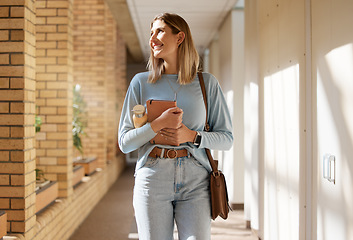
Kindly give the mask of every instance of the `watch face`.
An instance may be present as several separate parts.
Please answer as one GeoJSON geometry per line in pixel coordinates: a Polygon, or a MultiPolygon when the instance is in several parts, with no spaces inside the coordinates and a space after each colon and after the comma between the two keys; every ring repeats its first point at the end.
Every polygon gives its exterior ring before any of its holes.
{"type": "Polygon", "coordinates": [[[201,135],[197,135],[195,140],[195,144],[200,144],[201,140],[201,135]]]}

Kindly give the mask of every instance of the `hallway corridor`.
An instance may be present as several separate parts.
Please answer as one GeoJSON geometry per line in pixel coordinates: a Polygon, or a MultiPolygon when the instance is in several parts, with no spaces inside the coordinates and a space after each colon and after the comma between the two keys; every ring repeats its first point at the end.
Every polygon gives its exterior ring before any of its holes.
{"type": "MultiPolygon", "coordinates": [[[[132,199],[133,180],[134,164],[128,164],[126,168],[122,174],[82,224],[71,237],[70,240],[138,240],[135,221],[133,216],[132,199]]],[[[228,220],[219,219],[213,222],[212,223],[212,240],[255,240],[257,239],[250,229],[246,229],[242,211],[232,211],[228,220]]],[[[177,235],[175,234],[175,239],[177,239],[177,235]]]]}

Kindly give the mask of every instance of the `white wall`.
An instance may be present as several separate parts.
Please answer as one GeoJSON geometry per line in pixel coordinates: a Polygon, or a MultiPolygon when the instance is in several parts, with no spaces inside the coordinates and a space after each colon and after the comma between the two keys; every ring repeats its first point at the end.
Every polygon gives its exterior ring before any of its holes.
{"type": "MultiPolygon", "coordinates": [[[[304,0],[300,1],[290,0],[284,1],[266,0],[256,1],[248,0],[245,5],[251,9],[246,9],[246,27],[253,29],[246,31],[246,38],[249,42],[253,38],[258,39],[259,52],[256,48],[256,42],[245,43],[246,75],[245,104],[257,99],[251,95],[251,86],[256,86],[256,75],[252,71],[258,72],[259,101],[260,107],[258,112],[260,116],[258,136],[260,140],[258,151],[259,157],[259,166],[252,165],[254,148],[249,145],[256,137],[245,137],[245,160],[250,160],[250,170],[256,171],[260,182],[259,199],[258,207],[246,202],[246,216],[253,222],[258,220],[253,214],[255,210],[259,215],[260,236],[265,240],[288,239],[315,239],[322,240],[329,239],[342,240],[353,239],[353,163],[352,159],[353,153],[353,31],[351,25],[353,21],[353,2],[345,0],[304,0]],[[323,157],[327,153],[335,156],[335,182],[331,182],[323,178],[323,157]],[[251,18],[257,11],[258,25],[253,23],[251,18]]],[[[254,181],[250,172],[251,190],[257,189],[257,180],[254,181]]],[[[257,111],[245,114],[246,119],[256,118],[257,111]]],[[[245,125],[245,135],[252,133],[251,126],[245,125]]],[[[254,198],[251,191],[250,200],[254,198]]]]}
{"type": "Polygon", "coordinates": [[[312,0],[312,39],[313,59],[312,63],[313,91],[313,101],[316,102],[314,109],[314,124],[316,128],[313,134],[314,140],[314,152],[315,166],[314,191],[317,195],[313,202],[317,205],[313,213],[318,219],[314,223],[313,239],[324,240],[329,239],[342,240],[353,239],[353,163],[352,159],[353,153],[353,47],[353,2],[345,0],[312,0]],[[323,178],[323,156],[328,153],[334,155],[336,160],[335,183],[329,181],[323,178]]]}
{"type": "Polygon", "coordinates": [[[244,99],[244,173],[244,213],[245,219],[251,223],[251,228],[260,231],[260,211],[262,211],[261,188],[260,182],[263,178],[261,165],[259,161],[259,87],[258,64],[258,41],[257,0],[250,0],[245,2],[245,41],[244,46],[245,76],[244,99]]]}
{"type": "MultiPolygon", "coordinates": [[[[241,30],[234,30],[239,22],[234,12],[228,17],[221,28],[217,38],[210,46],[210,70],[218,77],[227,96],[232,113],[236,141],[231,152],[234,161],[223,162],[228,180],[235,184],[231,187],[232,201],[237,202],[238,192],[241,188],[236,177],[242,177],[241,170],[245,161],[245,192],[245,218],[251,221],[251,226],[259,231],[259,236],[264,240],[290,239],[325,240],[329,239],[342,240],[353,239],[353,160],[353,88],[353,31],[351,25],[353,21],[353,2],[346,0],[246,0],[245,33],[245,66],[233,59],[242,51],[237,50],[241,30]],[[328,153],[335,156],[335,184],[322,177],[322,157],[328,153]],[[239,79],[240,66],[245,68],[244,80],[239,79]]],[[[228,155],[220,153],[221,159],[225,159],[228,155]]]]}
{"type": "Polygon", "coordinates": [[[293,240],[301,239],[305,231],[301,226],[300,217],[305,213],[304,204],[302,200],[305,196],[305,188],[302,184],[302,174],[305,169],[305,138],[303,134],[305,130],[305,85],[305,1],[291,0],[284,1],[272,0],[263,0],[258,2],[259,40],[259,80],[260,96],[259,100],[260,106],[260,145],[263,150],[261,158],[264,164],[263,201],[264,209],[262,213],[264,218],[263,235],[264,240],[280,240],[284,239],[293,240]]]}
{"type": "Polygon", "coordinates": [[[227,100],[228,106],[231,113],[233,124],[233,132],[235,141],[231,150],[217,153],[220,161],[220,166],[226,177],[228,188],[228,192],[231,203],[240,204],[244,204],[244,147],[243,143],[244,137],[244,111],[243,107],[244,101],[243,97],[244,81],[244,14],[243,9],[234,9],[227,17],[219,30],[219,33],[209,47],[209,72],[215,75],[218,79],[220,83],[227,100]]]}

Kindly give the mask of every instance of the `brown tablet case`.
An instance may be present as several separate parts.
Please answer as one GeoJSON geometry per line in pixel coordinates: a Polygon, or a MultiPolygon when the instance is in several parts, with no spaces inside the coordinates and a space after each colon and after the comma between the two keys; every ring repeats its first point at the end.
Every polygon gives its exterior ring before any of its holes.
{"type": "MultiPolygon", "coordinates": [[[[148,118],[147,119],[148,122],[151,122],[158,117],[166,110],[170,108],[176,107],[177,105],[176,101],[156,100],[151,99],[146,101],[147,113],[148,118]]],[[[160,135],[160,133],[156,133],[158,134],[152,139],[150,141],[151,144],[172,145],[176,146],[170,142],[160,135]]]]}

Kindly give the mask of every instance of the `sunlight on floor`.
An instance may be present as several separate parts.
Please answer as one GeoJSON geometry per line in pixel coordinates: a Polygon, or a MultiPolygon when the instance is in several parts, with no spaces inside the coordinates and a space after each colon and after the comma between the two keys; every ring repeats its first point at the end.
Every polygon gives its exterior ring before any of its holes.
{"type": "MultiPolygon", "coordinates": [[[[212,222],[211,235],[211,240],[256,240],[258,239],[252,231],[251,229],[246,229],[246,224],[244,219],[244,215],[243,211],[234,211],[229,214],[229,217],[226,221],[220,218],[212,222]]],[[[133,226],[131,228],[128,239],[131,240],[139,240],[138,236],[135,222],[133,222],[133,226]]],[[[178,235],[175,229],[174,236],[174,240],[178,240],[178,235]]]]}

